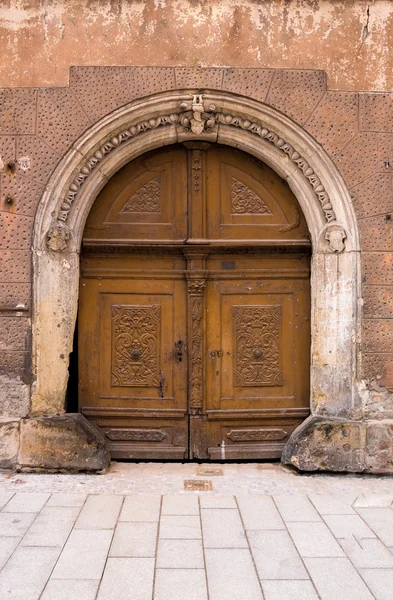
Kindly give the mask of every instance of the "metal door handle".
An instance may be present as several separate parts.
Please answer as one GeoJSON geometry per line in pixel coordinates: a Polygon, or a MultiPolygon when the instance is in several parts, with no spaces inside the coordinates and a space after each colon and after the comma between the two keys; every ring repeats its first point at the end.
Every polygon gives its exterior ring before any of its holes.
{"type": "Polygon", "coordinates": [[[164,397],[164,385],[165,381],[164,372],[162,369],[160,372],[160,379],[158,391],[160,399],[164,397]]]}

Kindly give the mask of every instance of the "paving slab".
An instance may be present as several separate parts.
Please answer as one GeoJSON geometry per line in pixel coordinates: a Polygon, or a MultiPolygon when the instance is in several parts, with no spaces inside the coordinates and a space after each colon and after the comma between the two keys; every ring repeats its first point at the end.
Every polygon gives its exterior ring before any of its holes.
{"type": "Polygon", "coordinates": [[[199,516],[189,515],[184,516],[172,515],[162,515],[160,525],[159,537],[165,539],[202,539],[201,522],[199,516]]]}
{"type": "Polygon", "coordinates": [[[359,514],[367,524],[382,541],[387,546],[393,546],[393,510],[390,508],[356,508],[359,514]]]}
{"type": "Polygon", "coordinates": [[[235,600],[263,600],[262,591],[252,559],[248,549],[237,549],[206,549],[205,553],[209,595],[209,600],[222,600],[226,599],[235,600]]]}
{"type": "Polygon", "coordinates": [[[2,512],[9,513],[38,513],[43,507],[46,503],[50,497],[50,493],[16,493],[4,507],[3,506],[2,512]]]}
{"type": "Polygon", "coordinates": [[[207,591],[205,570],[200,569],[157,569],[155,579],[154,596],[154,600],[178,600],[182,599],[193,600],[208,600],[207,591]]]}
{"type": "Polygon", "coordinates": [[[157,536],[158,524],[154,523],[139,523],[119,522],[116,528],[109,554],[112,557],[141,557],[143,558],[154,557],[156,552],[157,536]]]}
{"type": "Polygon", "coordinates": [[[10,501],[14,494],[13,492],[0,492],[0,510],[10,501]]]}
{"type": "Polygon", "coordinates": [[[26,532],[36,518],[36,513],[0,513],[0,535],[6,537],[22,537],[26,532]]]}
{"type": "Polygon", "coordinates": [[[9,598],[13,600],[37,600],[44,588],[59,555],[61,549],[55,548],[29,547],[19,547],[15,551],[0,573],[0,598],[3,599],[9,598]]]}
{"type": "Polygon", "coordinates": [[[303,581],[291,580],[289,581],[262,581],[262,586],[265,600],[320,600],[313,585],[310,581],[303,581]]]}
{"type": "Polygon", "coordinates": [[[375,533],[371,530],[360,516],[356,514],[347,514],[345,515],[324,515],[323,517],[330,530],[337,539],[356,537],[357,539],[370,538],[376,538],[375,533]]]}
{"type": "Polygon", "coordinates": [[[205,495],[200,497],[200,504],[201,508],[223,508],[221,509],[229,508],[236,509],[237,505],[234,496],[210,495],[205,495]]]}
{"type": "Polygon", "coordinates": [[[321,521],[321,517],[316,510],[313,505],[307,497],[303,495],[275,495],[273,497],[279,511],[284,522],[316,522],[321,521]]]}
{"type": "Polygon", "coordinates": [[[109,558],[104,573],[97,597],[97,600],[152,600],[152,595],[154,572],[154,559],[150,558],[109,558]]]}
{"type": "Polygon", "coordinates": [[[353,505],[354,508],[360,507],[360,508],[389,507],[393,506],[393,494],[386,495],[382,495],[377,493],[371,494],[362,494],[357,497],[353,505]]]}
{"type": "Polygon", "coordinates": [[[154,522],[158,523],[160,514],[161,500],[161,496],[152,495],[148,496],[144,495],[135,495],[131,496],[127,496],[124,501],[119,518],[120,521],[139,522],[154,522]]]}
{"type": "Polygon", "coordinates": [[[115,495],[90,495],[87,499],[82,509],[75,525],[75,529],[114,529],[123,503],[123,497],[115,495]]]}
{"type": "Polygon", "coordinates": [[[21,546],[44,546],[49,547],[54,546],[58,546],[62,547],[65,543],[71,531],[75,521],[80,511],[80,507],[51,507],[45,506],[39,514],[21,541],[21,546]]]}
{"type": "Polygon", "coordinates": [[[373,600],[373,596],[355,568],[347,558],[306,558],[305,563],[314,584],[320,596],[321,600],[373,600]]]}
{"type": "Polygon", "coordinates": [[[202,529],[205,548],[242,548],[249,547],[238,510],[228,509],[219,510],[215,509],[201,509],[202,529]]]}
{"type": "Polygon", "coordinates": [[[246,530],[285,530],[285,525],[271,497],[269,496],[238,496],[237,500],[244,526],[246,530]]]}
{"type": "Polygon", "coordinates": [[[203,549],[201,540],[177,540],[160,539],[158,543],[157,556],[157,568],[166,569],[174,569],[178,568],[185,569],[204,569],[203,549]]]}
{"type": "Polygon", "coordinates": [[[54,570],[53,575],[53,579],[100,579],[102,575],[107,557],[113,534],[112,530],[88,530],[74,529],[71,533],[69,538],[62,552],[54,570]]]}
{"type": "Polygon", "coordinates": [[[0,536],[0,570],[4,566],[18,545],[22,537],[4,537],[0,536]]]}
{"type": "Polygon", "coordinates": [[[287,531],[248,531],[248,537],[250,546],[257,570],[260,579],[291,579],[295,580],[300,579],[310,579],[301,559],[287,531]]]}
{"type": "Polygon", "coordinates": [[[47,584],[41,597],[40,600],[95,600],[99,584],[99,580],[56,580],[50,579],[47,584]]]}
{"type": "Polygon", "coordinates": [[[377,600],[392,600],[393,580],[393,569],[380,569],[361,569],[360,574],[377,600]]]}
{"type": "Polygon", "coordinates": [[[356,515],[355,511],[352,507],[357,497],[356,492],[351,494],[308,494],[309,498],[320,515],[356,515]]]}
{"type": "Polygon", "coordinates": [[[302,558],[311,557],[339,557],[344,556],[344,552],[328,528],[325,523],[301,523],[289,522],[287,526],[290,534],[299,553],[302,558]]]}
{"type": "MultiPolygon", "coordinates": [[[[345,553],[357,569],[376,568],[389,568],[393,569],[393,553],[378,539],[357,539],[353,538],[338,540],[345,553]]],[[[392,590],[392,599],[393,597],[393,588],[392,590]]]]}
{"type": "Polygon", "coordinates": [[[174,496],[168,495],[163,497],[162,508],[162,515],[199,515],[198,497],[191,495],[180,495],[174,496]]]}
{"type": "Polygon", "coordinates": [[[46,504],[46,506],[51,507],[82,507],[86,500],[87,496],[86,494],[59,493],[58,493],[53,493],[46,504]]]}

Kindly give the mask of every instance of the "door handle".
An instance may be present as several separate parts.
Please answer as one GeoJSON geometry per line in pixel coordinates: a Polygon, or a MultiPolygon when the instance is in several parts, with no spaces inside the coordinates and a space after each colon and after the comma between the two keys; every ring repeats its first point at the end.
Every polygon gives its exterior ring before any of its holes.
{"type": "Polygon", "coordinates": [[[174,345],[175,347],[175,357],[177,361],[177,362],[181,363],[183,359],[184,342],[183,341],[180,337],[175,343],[174,345]]]}
{"type": "Polygon", "coordinates": [[[158,391],[159,397],[162,398],[164,397],[164,387],[165,379],[164,372],[162,369],[160,372],[160,377],[158,391]]]}

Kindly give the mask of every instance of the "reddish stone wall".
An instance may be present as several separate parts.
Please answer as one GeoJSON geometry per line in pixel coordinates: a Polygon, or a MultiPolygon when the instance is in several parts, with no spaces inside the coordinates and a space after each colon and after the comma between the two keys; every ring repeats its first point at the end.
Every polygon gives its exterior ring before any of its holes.
{"type": "MultiPolygon", "coordinates": [[[[381,386],[393,388],[393,100],[393,94],[383,93],[348,92],[327,90],[326,73],[316,70],[162,68],[112,67],[77,67],[71,69],[70,86],[62,88],[6,89],[0,91],[0,221],[1,225],[0,254],[0,326],[1,374],[9,376],[21,384],[31,380],[30,353],[31,278],[30,253],[34,216],[45,185],[56,164],[83,131],[106,114],[135,99],[165,90],[184,88],[214,88],[242,94],[269,104],[299,123],[323,146],[339,168],[351,192],[361,231],[364,309],[361,378],[376,378],[381,386]]],[[[27,408],[24,400],[19,409],[14,405],[15,416],[25,416],[27,408]]],[[[9,415],[9,404],[6,400],[1,414],[9,415]]]]}

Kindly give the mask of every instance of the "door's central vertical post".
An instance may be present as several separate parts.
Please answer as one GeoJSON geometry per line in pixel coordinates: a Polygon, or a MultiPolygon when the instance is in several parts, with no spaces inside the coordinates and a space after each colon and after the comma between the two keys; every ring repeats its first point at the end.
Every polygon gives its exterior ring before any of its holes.
{"type": "Polygon", "coordinates": [[[205,424],[203,416],[205,384],[205,296],[206,279],[200,278],[200,274],[192,272],[188,274],[188,298],[189,364],[189,408],[190,430],[190,458],[207,458],[207,449],[205,429],[205,424]]]}

